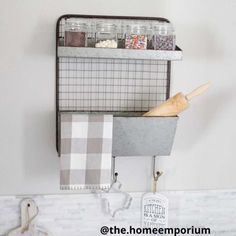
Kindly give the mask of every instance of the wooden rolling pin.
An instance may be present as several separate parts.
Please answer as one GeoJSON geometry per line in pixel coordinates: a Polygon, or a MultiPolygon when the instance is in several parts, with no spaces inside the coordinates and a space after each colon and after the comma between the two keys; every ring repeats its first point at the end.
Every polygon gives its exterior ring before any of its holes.
{"type": "Polygon", "coordinates": [[[185,95],[182,93],[178,93],[164,102],[160,105],[159,106],[152,109],[148,112],[143,115],[144,116],[176,116],[187,108],[188,108],[189,102],[192,98],[201,94],[206,91],[209,87],[210,86],[210,82],[206,83],[207,84],[202,85],[194,90],[190,93],[186,95],[185,95]]]}

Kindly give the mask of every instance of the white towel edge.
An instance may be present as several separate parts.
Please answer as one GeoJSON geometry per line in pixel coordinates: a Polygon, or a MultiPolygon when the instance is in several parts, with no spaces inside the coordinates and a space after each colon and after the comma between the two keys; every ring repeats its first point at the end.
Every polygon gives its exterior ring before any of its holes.
{"type": "Polygon", "coordinates": [[[107,190],[109,189],[111,185],[109,184],[103,184],[101,185],[60,185],[60,190],[107,190]]]}

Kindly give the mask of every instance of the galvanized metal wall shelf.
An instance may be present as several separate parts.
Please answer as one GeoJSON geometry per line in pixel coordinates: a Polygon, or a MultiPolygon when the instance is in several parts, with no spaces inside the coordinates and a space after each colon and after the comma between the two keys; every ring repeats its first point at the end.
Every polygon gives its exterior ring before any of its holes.
{"type": "Polygon", "coordinates": [[[110,113],[114,114],[113,135],[113,156],[151,156],[170,155],[175,134],[178,117],[142,117],[142,114],[157,105],[169,98],[170,89],[171,67],[171,61],[182,60],[182,53],[181,49],[177,47],[174,51],[167,51],[124,49],[87,48],[65,47],[62,44],[66,19],[71,18],[77,18],[86,22],[100,20],[140,22],[148,24],[152,22],[161,21],[169,22],[167,19],[161,18],[127,17],[72,15],[65,15],[60,17],[57,23],[56,42],[56,101],[57,149],[60,156],[60,114],[63,112],[110,113]]]}

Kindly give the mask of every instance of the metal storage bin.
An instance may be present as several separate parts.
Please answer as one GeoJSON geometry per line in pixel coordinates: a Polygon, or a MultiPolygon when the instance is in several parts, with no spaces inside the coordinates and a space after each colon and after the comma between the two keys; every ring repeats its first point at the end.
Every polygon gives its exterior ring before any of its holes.
{"type": "MultiPolygon", "coordinates": [[[[112,155],[115,156],[166,156],[170,155],[173,143],[177,125],[178,117],[147,117],[137,116],[136,118],[134,113],[129,113],[127,114],[114,116],[113,121],[113,138],[112,155]]],[[[58,122],[60,122],[60,115],[64,113],[60,111],[58,122]]],[[[61,123],[58,123],[59,128],[61,123]]],[[[59,144],[59,151],[60,149],[60,142],[59,144]]],[[[60,131],[59,136],[60,138],[60,131]]]]}
{"type": "Polygon", "coordinates": [[[178,117],[114,117],[113,134],[113,156],[166,156],[170,155],[173,143],[176,130],[178,117]]]}

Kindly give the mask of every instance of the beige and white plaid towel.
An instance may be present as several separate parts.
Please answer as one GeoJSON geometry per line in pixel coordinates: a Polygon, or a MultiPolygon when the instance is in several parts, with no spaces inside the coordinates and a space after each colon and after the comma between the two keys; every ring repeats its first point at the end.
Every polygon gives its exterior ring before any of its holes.
{"type": "Polygon", "coordinates": [[[113,116],[111,115],[84,114],[62,113],[60,118],[61,122],[61,148],[60,146],[61,154],[61,168],[60,179],[61,189],[65,190],[86,189],[105,189],[110,187],[111,179],[112,140],[113,116]]]}

